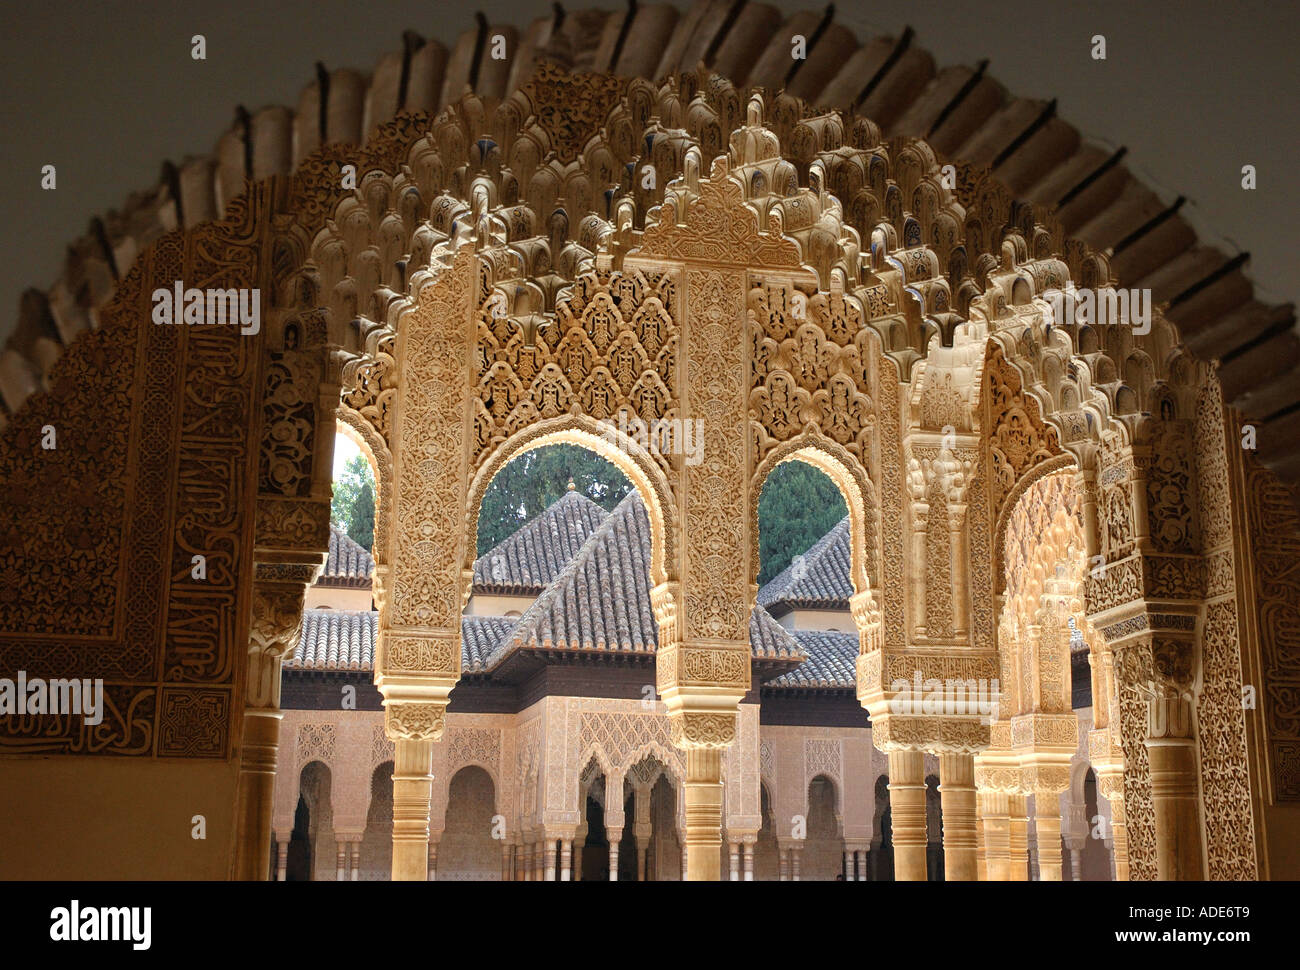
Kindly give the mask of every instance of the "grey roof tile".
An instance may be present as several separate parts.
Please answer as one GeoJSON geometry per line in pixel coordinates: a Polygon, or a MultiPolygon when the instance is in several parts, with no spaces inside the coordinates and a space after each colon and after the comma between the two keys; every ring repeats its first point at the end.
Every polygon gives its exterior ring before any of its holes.
{"type": "Polygon", "coordinates": [[[374,646],[378,622],[378,613],[374,611],[347,611],[323,609],[309,609],[304,612],[298,647],[293,657],[286,665],[289,669],[373,670],[374,646]]]}
{"type": "Polygon", "coordinates": [[[516,618],[483,616],[464,616],[461,623],[462,635],[462,659],[463,673],[474,673],[483,672],[487,666],[487,659],[517,623],[516,618]]]}
{"type": "Polygon", "coordinates": [[[649,562],[651,543],[648,519],[638,493],[632,492],[600,523],[554,579],[523,614],[512,634],[500,644],[492,663],[519,646],[568,649],[597,649],[651,653],[657,646],[657,627],[650,604],[649,562]]]}
{"type": "Polygon", "coordinates": [[[788,631],[808,658],[806,662],[768,682],[765,686],[783,688],[817,688],[854,689],[856,685],[856,661],[859,651],[859,639],[857,633],[849,633],[807,630],[788,631]]]}
{"type": "Polygon", "coordinates": [[[323,585],[345,585],[368,586],[373,572],[374,562],[370,552],[355,541],[341,527],[331,524],[328,559],[318,582],[323,585]]]}
{"type": "MultiPolygon", "coordinates": [[[[519,647],[652,653],[657,647],[657,626],[650,603],[650,528],[644,506],[634,490],[610,513],[572,491],[495,549],[504,550],[518,570],[528,569],[527,578],[550,572],[550,580],[521,618],[469,616],[462,617],[462,653],[464,673],[486,672],[519,647]],[[568,559],[554,568],[568,548],[568,559]]],[[[768,682],[768,686],[853,689],[859,638],[853,633],[787,630],[762,606],[756,606],[748,623],[751,649],[756,658],[805,662],[768,682]]],[[[293,669],[372,670],[378,612],[306,610],[298,650],[288,666],[293,669]]],[[[847,518],[805,554],[806,574],[795,581],[788,569],[765,587],[770,603],[814,603],[826,607],[846,604],[848,587],[847,518]]],[[[339,530],[339,540],[332,534],[331,549],[340,548],[357,563],[359,546],[339,530]]],[[[520,580],[525,574],[517,571],[509,574],[520,580]]],[[[477,574],[485,556],[475,564],[477,574]]]]}
{"type": "Polygon", "coordinates": [[[751,650],[754,656],[769,659],[797,658],[803,656],[804,651],[791,631],[782,626],[761,606],[756,606],[751,614],[749,628],[751,650]]]}
{"type": "Polygon", "coordinates": [[[853,592],[850,577],[850,541],[849,520],[847,515],[823,537],[759,590],[756,602],[767,608],[800,608],[847,609],[853,592]]]}
{"type": "MultiPolygon", "coordinates": [[[[377,611],[347,611],[323,609],[307,609],[304,613],[298,648],[286,665],[289,669],[312,670],[373,670],[375,645],[379,615],[377,611]]],[[[462,618],[462,651],[463,673],[482,672],[485,659],[514,626],[515,620],[505,617],[467,616],[462,618]]]]}
{"type": "Polygon", "coordinates": [[[591,535],[610,514],[593,501],[575,490],[571,490],[507,538],[486,552],[474,562],[474,591],[479,592],[518,593],[538,593],[560,574],[591,535]]]}

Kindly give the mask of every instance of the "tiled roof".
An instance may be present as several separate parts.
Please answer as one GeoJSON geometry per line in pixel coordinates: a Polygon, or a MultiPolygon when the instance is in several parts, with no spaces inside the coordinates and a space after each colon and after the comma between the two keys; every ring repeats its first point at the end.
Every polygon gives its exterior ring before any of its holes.
{"type": "Polygon", "coordinates": [[[769,681],[765,686],[783,688],[821,688],[852,689],[856,688],[856,661],[859,651],[859,639],[857,633],[851,633],[805,630],[796,630],[789,633],[808,658],[805,663],[769,681]]]}
{"type": "MultiPolygon", "coordinates": [[[[646,511],[638,493],[633,491],[607,516],[554,581],[523,614],[513,632],[501,640],[494,655],[488,658],[488,666],[493,666],[509,652],[520,647],[551,649],[591,649],[649,653],[657,648],[657,625],[650,602],[650,572],[651,538],[646,511]]],[[[751,648],[755,656],[770,659],[795,659],[802,655],[792,636],[763,609],[756,607],[749,622],[751,648]]]]}
{"type": "Polygon", "coordinates": [[[374,648],[379,613],[374,611],[346,611],[323,609],[307,609],[304,613],[298,648],[293,658],[286,663],[290,669],[373,670],[374,648]]]}
{"type": "MultiPolygon", "coordinates": [[[[307,609],[304,613],[298,648],[294,656],[286,665],[291,669],[320,670],[373,670],[375,642],[379,615],[377,611],[346,611],[323,609],[307,609]]],[[[470,673],[483,671],[485,659],[514,626],[515,619],[501,617],[467,616],[462,618],[462,650],[463,672],[470,673]]]]}
{"type": "Polygon", "coordinates": [[[474,591],[479,592],[518,593],[539,593],[561,572],[610,513],[577,491],[570,490],[514,533],[478,558],[474,564],[474,591]]]}
{"type": "Polygon", "coordinates": [[[464,673],[472,673],[483,672],[487,667],[487,660],[514,627],[517,622],[516,618],[484,616],[463,616],[462,621],[462,660],[464,673]]]}
{"type": "Polygon", "coordinates": [[[373,558],[367,550],[351,538],[341,527],[331,524],[328,559],[318,582],[323,585],[369,586],[374,566],[373,558]]]}
{"type": "MultiPolygon", "coordinates": [[[[650,601],[650,527],[639,493],[633,491],[610,513],[572,491],[495,549],[509,549],[516,564],[528,558],[541,569],[550,569],[568,544],[586,528],[586,536],[521,617],[466,616],[462,618],[462,660],[465,673],[489,671],[518,648],[575,649],[652,653],[657,647],[657,627],[650,601]],[[543,519],[548,524],[542,529],[531,528],[543,519]]],[[[807,657],[802,664],[770,681],[768,686],[853,688],[857,634],[786,630],[761,606],[756,606],[748,624],[754,658],[792,662],[807,657]]],[[[378,613],[314,609],[305,611],[299,647],[290,669],[372,670],[378,613]]],[[[810,550],[805,559],[809,575],[788,584],[806,601],[813,590],[847,589],[847,518],[810,550]]],[[[764,589],[787,578],[788,570],[764,589]]],[[[353,548],[361,548],[340,534],[353,548]]]]}
{"type": "Polygon", "coordinates": [[[794,659],[803,655],[803,651],[795,636],[772,617],[764,607],[756,606],[751,614],[749,628],[751,650],[754,656],[766,659],[794,659]]]}
{"type": "Polygon", "coordinates": [[[493,661],[518,646],[534,647],[652,652],[657,644],[657,626],[651,609],[649,567],[651,543],[648,519],[638,493],[633,491],[594,529],[555,578],[522,615],[512,635],[501,644],[493,661]]]}
{"type": "Polygon", "coordinates": [[[850,579],[850,543],[849,520],[846,516],[822,538],[758,591],[757,602],[764,607],[847,609],[853,590],[850,579]]]}

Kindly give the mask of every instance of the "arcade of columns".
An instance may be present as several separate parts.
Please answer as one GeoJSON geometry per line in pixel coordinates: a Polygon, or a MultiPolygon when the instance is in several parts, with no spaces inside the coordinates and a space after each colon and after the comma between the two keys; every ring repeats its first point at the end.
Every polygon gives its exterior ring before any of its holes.
{"type": "MultiPolygon", "coordinates": [[[[804,459],[825,470],[843,491],[852,519],[859,695],[888,758],[897,879],[925,878],[924,752],[939,756],[948,878],[1024,879],[1026,799],[1035,798],[1042,878],[1062,878],[1057,795],[1067,788],[1078,728],[1070,705],[1070,622],[1089,642],[1096,715],[1088,746],[1112,814],[1120,878],[1254,877],[1257,873],[1237,636],[1233,479],[1243,463],[1211,370],[1189,359],[1161,314],[1143,336],[1126,319],[1095,326],[1052,319],[1044,294],[1073,280],[1092,288],[1111,280],[1105,256],[1063,239],[1048,214],[1013,205],[994,179],[965,169],[954,192],[923,141],[882,142],[872,122],[836,112],[812,114],[793,98],[740,93],[719,77],[679,76],[661,86],[546,71],[495,107],[470,95],[426,126],[399,125],[410,146],[395,173],[371,168],[313,238],[278,321],[360,319],[365,353],[333,355],[343,417],[368,441],[381,491],[374,594],[382,616],[376,675],[394,748],[393,878],[426,878],[432,755],[460,669],[460,611],[468,593],[478,502],[495,471],[526,449],[563,441],[586,445],[618,464],[641,491],[654,529],[652,598],[660,632],[657,685],[685,760],[685,834],[690,879],[720,878],[721,758],[735,737],[737,704],[750,687],[747,624],[756,589],[756,503],[764,475],[781,460],[804,459]],[[998,717],[895,712],[893,682],[922,678],[1001,681],[998,717]],[[620,415],[702,421],[705,460],[693,468],[601,426],[620,415]],[[539,102],[567,106],[543,119],[539,102]]],[[[265,873],[267,801],[250,783],[243,872],[265,873]]],[[[292,609],[266,609],[284,622],[252,652],[273,666],[297,634],[292,609]]],[[[245,723],[274,725],[274,697],[251,697],[245,723]]],[[[332,160],[313,157],[297,177],[325,181],[332,160]]],[[[259,583],[259,603],[272,603],[271,584],[259,583]]]]}
{"type": "MultiPolygon", "coordinates": [[[[924,754],[939,757],[948,878],[1024,878],[1027,799],[1034,798],[1042,878],[1061,878],[1059,823],[1052,812],[1079,735],[1069,696],[1069,629],[1081,629],[1090,647],[1095,715],[1088,751],[1111,809],[1120,878],[1259,878],[1259,805],[1275,774],[1242,709],[1243,681],[1280,614],[1259,596],[1245,544],[1263,519],[1294,527],[1279,486],[1240,446],[1239,420],[1224,406],[1212,368],[1189,357],[1158,307],[1148,334],[1123,319],[1102,324],[1052,319],[1046,295],[1069,284],[1098,289],[1113,280],[1107,257],[1066,236],[1048,209],[1020,203],[988,172],[963,163],[949,168],[918,138],[885,139],[872,121],[706,74],[675,74],[661,84],[543,68],[502,100],[465,95],[437,116],[399,115],[362,148],[330,143],[230,203],[226,220],[170,234],[138,260],[114,304],[147,307],[150,289],[183,278],[221,286],[260,285],[264,298],[262,357],[246,365],[238,335],[201,330],[183,336],[188,374],[210,360],[209,379],[256,387],[245,427],[261,441],[256,478],[234,876],[267,876],[282,663],[297,643],[304,591],[319,572],[328,538],[329,468],[336,419],[364,440],[377,475],[375,601],[381,613],[375,672],[394,749],[393,878],[426,878],[433,758],[461,667],[460,614],[469,592],[479,500],[497,469],[528,449],[563,441],[587,446],[621,467],[642,495],[653,530],[652,599],[658,626],[657,687],[683,758],[685,839],[690,879],[721,877],[722,759],[736,738],[738,704],[751,688],[748,620],[757,589],[757,501],[765,475],[782,460],[808,460],[835,480],[850,509],[859,694],[889,767],[896,878],[925,879],[924,754]],[[893,684],[920,678],[1001,682],[998,716],[902,712],[893,684]],[[620,416],[702,422],[703,462],[692,466],[614,431],[620,416]],[[343,166],[356,166],[357,187],[344,189],[343,166]]],[[[172,341],[172,328],[152,328],[147,341],[172,341]]]]}

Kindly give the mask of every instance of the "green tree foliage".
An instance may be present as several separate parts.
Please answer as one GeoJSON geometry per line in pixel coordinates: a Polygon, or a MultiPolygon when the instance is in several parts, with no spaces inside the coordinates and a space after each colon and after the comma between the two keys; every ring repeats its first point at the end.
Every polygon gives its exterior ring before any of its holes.
{"type": "Polygon", "coordinates": [[[369,463],[363,455],[358,454],[349,461],[333,483],[333,494],[331,506],[331,520],[344,529],[353,540],[369,551],[373,545],[375,510],[375,487],[369,463]]]}
{"type": "Polygon", "coordinates": [[[578,491],[607,510],[612,510],[633,486],[621,471],[605,459],[576,445],[550,445],[529,452],[507,463],[489,484],[480,507],[476,556],[481,556],[565,494],[571,477],[578,491]]]}
{"type": "Polygon", "coordinates": [[[759,584],[764,584],[780,573],[796,555],[803,553],[835,526],[847,513],[847,507],[838,489],[824,473],[803,462],[795,460],[777,466],[766,478],[759,503],[760,561],[759,584]]]}

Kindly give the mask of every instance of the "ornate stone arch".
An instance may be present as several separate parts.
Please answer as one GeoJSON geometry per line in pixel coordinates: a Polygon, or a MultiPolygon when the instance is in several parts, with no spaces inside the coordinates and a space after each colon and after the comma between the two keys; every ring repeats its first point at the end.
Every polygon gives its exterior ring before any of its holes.
{"type": "Polygon", "coordinates": [[[879,527],[879,507],[874,487],[863,464],[841,446],[814,430],[810,430],[773,448],[755,469],[750,490],[751,583],[755,589],[759,557],[758,508],[762,490],[768,476],[775,467],[788,461],[801,461],[823,472],[836,486],[844,500],[849,514],[851,556],[850,577],[855,592],[853,609],[864,645],[879,640],[880,603],[878,597],[880,552],[877,539],[879,527]]]}
{"type": "Polygon", "coordinates": [[[389,527],[392,503],[392,460],[387,443],[372,423],[359,412],[346,404],[342,404],[335,410],[336,430],[357,445],[369,464],[375,484],[375,522],[372,555],[377,567],[386,567],[389,559],[389,527]]]}
{"type": "Polygon", "coordinates": [[[541,420],[511,436],[488,453],[474,474],[470,484],[465,524],[467,547],[465,569],[472,569],[476,541],[479,510],[485,493],[493,478],[511,461],[535,449],[556,444],[572,444],[586,449],[608,460],[629,478],[645,505],[652,533],[651,583],[656,586],[676,579],[677,510],[667,478],[647,449],[615,425],[603,423],[579,412],[571,412],[562,416],[541,420]]]}
{"type": "Polygon", "coordinates": [[[625,778],[627,772],[644,760],[651,758],[658,762],[662,769],[661,773],[678,792],[684,787],[684,758],[679,750],[667,748],[657,741],[649,740],[632,749],[619,769],[625,778]]]}
{"type": "MultiPolygon", "coordinates": [[[[593,741],[584,748],[577,759],[579,779],[581,779],[593,762],[606,779],[612,777],[615,771],[614,763],[604,749],[603,745],[598,741],[593,741]]],[[[582,810],[581,803],[578,811],[582,810]]],[[[577,794],[581,796],[581,791],[577,794]]]]}

